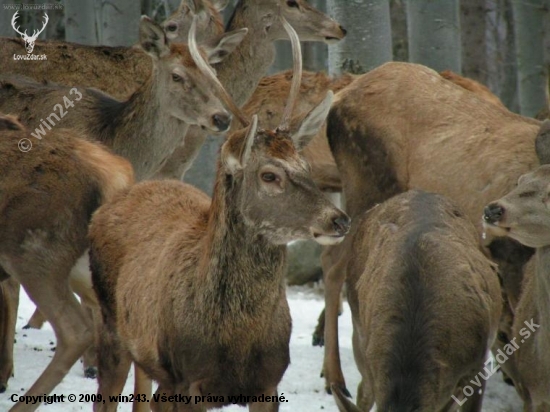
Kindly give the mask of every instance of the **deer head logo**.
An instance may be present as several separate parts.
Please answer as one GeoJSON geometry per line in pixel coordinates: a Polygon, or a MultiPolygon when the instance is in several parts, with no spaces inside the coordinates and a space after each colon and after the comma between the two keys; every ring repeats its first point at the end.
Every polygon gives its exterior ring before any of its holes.
{"type": "Polygon", "coordinates": [[[40,34],[45,28],[49,20],[47,13],[44,13],[44,21],[42,29],[38,30],[34,30],[33,35],[28,37],[26,30],[22,33],[16,25],[16,21],[18,16],[18,12],[17,10],[12,19],[12,26],[17,33],[20,34],[25,42],[25,47],[28,54],[32,53],[35,45],[35,42],[40,34]]]}

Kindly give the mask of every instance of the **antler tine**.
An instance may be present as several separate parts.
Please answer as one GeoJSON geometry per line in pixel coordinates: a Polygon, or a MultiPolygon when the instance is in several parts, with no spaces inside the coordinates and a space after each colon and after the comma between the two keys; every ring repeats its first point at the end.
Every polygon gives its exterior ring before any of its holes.
{"type": "Polygon", "coordinates": [[[286,19],[281,14],[280,18],[284,28],[286,30],[292,44],[293,60],[293,77],[291,87],[280,125],[277,130],[288,131],[293,111],[294,106],[298,96],[301,84],[302,72],[302,62],[301,47],[299,38],[296,32],[286,19]]]}
{"type": "Polygon", "coordinates": [[[246,116],[242,112],[225,89],[210,66],[204,59],[199,50],[196,41],[196,27],[198,18],[195,14],[189,33],[188,40],[188,44],[191,55],[201,72],[207,76],[216,86],[218,92],[223,102],[228,108],[238,119],[244,127],[247,127],[250,123],[246,116]]]}
{"type": "Polygon", "coordinates": [[[44,20],[43,27],[41,29],[36,32],[36,34],[33,34],[33,38],[34,36],[35,38],[43,32],[46,27],[47,24],[49,20],[47,13],[45,13],[44,16],[45,22],[44,20]]]}
{"type": "Polygon", "coordinates": [[[18,27],[16,27],[16,21],[18,16],[18,12],[17,10],[12,18],[12,26],[16,32],[22,36],[26,36],[26,29],[24,33],[23,33],[19,31],[18,27]]]}

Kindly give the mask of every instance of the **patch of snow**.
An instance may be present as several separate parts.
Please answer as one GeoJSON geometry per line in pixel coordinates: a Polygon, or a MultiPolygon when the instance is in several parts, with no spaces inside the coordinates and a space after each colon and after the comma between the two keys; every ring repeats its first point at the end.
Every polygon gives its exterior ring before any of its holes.
{"type": "MultiPolygon", "coordinates": [[[[291,350],[291,363],[279,387],[279,395],[284,394],[288,402],[281,403],[280,412],[295,412],[338,411],[331,397],[326,394],[324,388],[324,381],[320,376],[324,349],[311,346],[311,335],[316,325],[318,316],[324,305],[320,292],[307,288],[294,287],[289,289],[288,295],[293,321],[293,329],[290,346],[291,350]]],[[[5,394],[0,394],[0,411],[6,411],[15,404],[9,399],[14,394],[23,395],[44,369],[53,355],[52,349],[55,345],[55,337],[50,325],[46,324],[42,330],[23,330],[22,328],[33,313],[35,306],[22,291],[18,316],[15,352],[15,377],[10,380],[8,389],[5,394]]],[[[82,365],[78,362],[61,383],[53,392],[58,395],[75,394],[78,401],[73,403],[67,402],[41,406],[38,410],[42,412],[63,412],[92,411],[92,403],[78,402],[79,394],[95,394],[97,389],[96,381],[84,377],[82,365]]],[[[503,382],[501,374],[497,373],[489,380],[484,401],[483,412],[522,412],[522,404],[514,389],[503,382]]],[[[339,319],[341,361],[348,388],[355,399],[356,391],[360,378],[354,362],[351,342],[352,326],[349,307],[346,302],[343,315],[339,319]]],[[[122,394],[133,394],[133,373],[132,371],[122,394]]],[[[130,412],[132,405],[128,403],[119,405],[118,411],[130,412]]],[[[243,412],[243,407],[231,406],[223,410],[229,412],[243,412]]]]}

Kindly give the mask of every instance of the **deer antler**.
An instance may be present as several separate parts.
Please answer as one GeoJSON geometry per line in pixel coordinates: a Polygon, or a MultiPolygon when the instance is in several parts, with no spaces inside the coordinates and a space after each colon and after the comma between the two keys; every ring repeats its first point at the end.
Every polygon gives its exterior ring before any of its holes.
{"type": "Polygon", "coordinates": [[[44,16],[45,22],[44,20],[43,26],[39,31],[35,30],[33,33],[33,34],[32,38],[36,39],[44,30],[49,20],[47,13],[45,13],[44,16]]]}
{"type": "Polygon", "coordinates": [[[250,122],[237,105],[221,83],[211,67],[204,59],[199,50],[196,41],[196,28],[198,16],[195,15],[189,32],[188,41],[189,50],[193,59],[201,72],[207,76],[217,86],[217,90],[223,102],[228,108],[238,119],[242,123],[243,127],[247,127],[250,123],[250,122]]]}
{"type": "Polygon", "coordinates": [[[279,131],[288,131],[289,129],[294,106],[298,96],[301,84],[302,72],[302,64],[301,47],[298,35],[294,29],[282,15],[280,15],[281,22],[289,37],[292,45],[293,59],[293,77],[291,87],[287,101],[279,127],[276,129],[279,131]]]}
{"type": "Polygon", "coordinates": [[[26,31],[26,29],[24,33],[23,33],[19,31],[18,27],[16,27],[16,22],[18,15],[18,13],[20,12],[16,11],[12,19],[11,23],[14,30],[19,34],[24,37],[27,37],[26,31]]]}

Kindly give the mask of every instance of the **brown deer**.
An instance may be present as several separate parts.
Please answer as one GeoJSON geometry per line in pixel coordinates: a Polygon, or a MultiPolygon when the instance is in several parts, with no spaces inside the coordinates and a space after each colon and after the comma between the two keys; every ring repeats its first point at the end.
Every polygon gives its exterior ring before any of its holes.
{"type": "MultiPolygon", "coordinates": [[[[0,231],[2,235],[0,242],[0,272],[23,286],[29,296],[52,325],[56,335],[57,345],[54,357],[35,383],[28,390],[26,395],[34,396],[47,394],[62,380],[66,373],[92,342],[92,326],[69,286],[69,272],[88,247],[87,233],[91,215],[98,206],[113,199],[119,192],[127,189],[133,181],[133,172],[129,161],[112,154],[100,145],[80,138],[74,131],[58,128],[52,130],[48,138],[33,145],[31,152],[24,152],[17,146],[32,139],[29,131],[11,116],[0,116],[0,123],[0,231]]],[[[34,411],[39,405],[16,403],[11,411],[34,411]]],[[[13,334],[9,343],[13,346],[13,334]]],[[[3,286],[4,293],[10,290],[3,286]]]]}
{"type": "MultiPolygon", "coordinates": [[[[301,41],[323,41],[330,44],[334,43],[345,37],[347,31],[325,14],[314,8],[304,0],[240,0],[237,4],[227,26],[227,30],[238,30],[245,27],[249,29],[249,33],[233,54],[224,61],[214,65],[218,77],[238,106],[243,105],[253,93],[261,79],[267,72],[275,57],[274,41],[288,38],[277,17],[280,12],[296,30],[301,41]]],[[[181,179],[196,157],[207,136],[205,132],[196,127],[192,127],[181,146],[177,148],[156,177],[181,179]]],[[[308,112],[323,99],[324,95],[309,108],[308,112]]]]}
{"type": "MultiPolygon", "coordinates": [[[[158,170],[164,160],[180,143],[190,125],[195,124],[214,132],[225,132],[230,126],[230,116],[213,92],[213,86],[192,60],[187,46],[182,44],[170,44],[160,26],[143,16],[140,26],[140,40],[142,48],[151,56],[154,68],[151,75],[145,83],[125,101],[118,101],[95,89],[79,89],[53,84],[42,84],[18,77],[0,77],[0,111],[19,114],[30,129],[35,129],[38,136],[47,134],[49,128],[60,126],[84,131],[92,138],[105,144],[132,162],[138,180],[150,177],[158,170]],[[74,99],[73,107],[67,107],[66,99],[74,99]],[[64,101],[66,110],[61,105],[64,101]]],[[[225,42],[222,38],[216,47],[204,49],[207,57],[217,56],[221,49],[228,54],[233,48],[236,42],[225,42]]],[[[237,38],[239,42],[246,35],[246,29],[235,33],[226,34],[226,38],[237,38]]]]}
{"type": "MultiPolygon", "coordinates": [[[[177,403],[172,410],[197,411],[227,405],[233,401],[228,397],[243,394],[246,398],[234,400],[240,404],[249,404],[249,411],[277,411],[279,400],[269,403],[252,401],[252,396],[277,396],[277,386],[289,363],[289,343],[291,322],[285,291],[283,270],[287,242],[301,238],[314,239],[323,244],[340,243],[349,228],[349,218],[329,202],[312,182],[307,164],[297,152],[313,137],[324,122],[332,99],[331,93],[301,121],[290,121],[301,78],[301,54],[297,35],[283,17],[283,24],[293,44],[295,78],[281,125],[274,131],[259,129],[256,116],[249,125],[243,115],[238,115],[248,126],[230,135],[221,149],[215,190],[212,201],[201,191],[178,181],[159,181],[143,182],[96,213],[90,227],[91,248],[90,257],[94,287],[101,305],[103,321],[99,342],[99,394],[103,399],[122,390],[131,361],[135,362],[159,383],[157,394],[203,397],[199,405],[177,403]],[[207,398],[208,394],[216,394],[216,399],[207,398]]],[[[116,402],[95,403],[95,411],[116,411],[116,402]]],[[[195,44],[190,42],[191,52],[196,53],[195,44]]]]}
{"type": "MultiPolygon", "coordinates": [[[[89,46],[59,41],[36,41],[35,53],[48,55],[48,59],[35,64],[13,59],[12,55],[21,53],[21,40],[14,38],[0,38],[0,59],[3,63],[0,69],[0,74],[15,74],[27,76],[41,82],[47,81],[70,85],[78,85],[100,89],[117,99],[126,99],[135,91],[146,82],[151,73],[153,66],[151,60],[140,47],[89,46]]],[[[200,43],[214,41],[224,33],[222,16],[219,11],[227,5],[227,0],[220,1],[194,0],[182,0],[179,7],[162,25],[168,39],[174,43],[187,42],[188,31],[194,16],[199,18],[197,25],[197,38],[200,43]]]]}
{"type": "MultiPolygon", "coordinates": [[[[347,281],[347,292],[353,320],[353,349],[356,363],[362,377],[357,396],[358,408],[350,402],[336,385],[333,394],[341,412],[370,411],[375,402],[378,411],[451,411],[462,405],[462,411],[480,412],[485,381],[475,376],[484,370],[485,362],[497,333],[502,304],[500,286],[495,266],[479,250],[477,229],[449,200],[440,195],[413,190],[398,195],[353,217],[351,230],[342,243],[333,248],[339,252],[331,271],[338,271],[347,281]],[[478,381],[479,388],[469,399],[465,399],[461,389],[478,381]]],[[[346,192],[346,199],[363,196],[363,192],[346,192]]]]}
{"type": "MultiPolygon", "coordinates": [[[[260,122],[268,127],[274,127],[280,119],[285,101],[285,97],[289,90],[292,73],[288,71],[264,77],[248,101],[242,108],[243,112],[248,115],[258,113],[260,122]]],[[[339,173],[327,141],[325,127],[312,141],[304,150],[304,156],[312,168],[312,175],[316,183],[323,191],[332,192],[341,192],[342,186],[339,173]]],[[[353,82],[359,76],[346,73],[339,77],[331,78],[325,73],[304,72],[300,93],[300,97],[296,109],[296,113],[306,113],[321,101],[328,89],[336,93],[353,82]]],[[[443,78],[477,94],[481,98],[504,108],[502,102],[483,85],[471,79],[460,76],[450,71],[439,72],[443,78]]]]}
{"type": "MultiPolygon", "coordinates": [[[[539,165],[535,151],[535,139],[542,123],[509,112],[444,79],[434,71],[424,66],[406,63],[388,63],[360,77],[337,94],[327,121],[327,137],[341,176],[344,193],[362,193],[346,200],[346,210],[352,218],[361,212],[397,194],[410,189],[420,189],[445,195],[455,202],[469,220],[476,223],[480,234],[482,230],[479,221],[484,205],[512,189],[518,177],[539,165]],[[353,164],[354,168],[343,166],[353,164]]],[[[332,271],[326,277],[325,355],[324,370],[327,389],[333,384],[346,394],[344,378],[341,372],[338,351],[337,324],[338,298],[344,279],[340,272],[332,271]]],[[[524,260],[507,262],[519,271],[532,254],[528,252],[523,255],[524,260]]],[[[518,289],[507,288],[507,273],[500,272],[507,295],[518,294],[518,289]]]]}
{"type": "MultiPolygon", "coordinates": [[[[534,261],[535,270],[526,272],[521,288],[521,294],[517,303],[513,308],[514,318],[511,333],[507,340],[516,344],[520,348],[509,355],[507,363],[511,363],[514,373],[508,373],[523,401],[525,412],[542,412],[550,410],[550,376],[548,372],[550,368],[550,305],[549,300],[550,290],[549,275],[550,216],[548,209],[550,186],[550,156],[538,156],[544,165],[532,172],[524,175],[519,178],[517,187],[500,199],[489,204],[484,210],[483,221],[486,231],[494,236],[507,236],[536,250],[534,261]]],[[[550,130],[550,120],[545,125],[550,130]]]]}
{"type": "MultiPolygon", "coordinates": [[[[4,80],[0,92],[0,110],[20,113],[25,120],[31,123],[41,120],[40,128],[50,134],[47,128],[60,127],[69,127],[88,132],[91,138],[104,142],[119,154],[128,158],[136,168],[138,178],[150,177],[166,153],[171,151],[170,141],[179,143],[188,123],[203,123],[213,130],[224,130],[228,128],[230,117],[213,93],[214,87],[208,77],[201,72],[193,61],[186,45],[169,45],[159,26],[144,18],[141,23],[141,37],[142,45],[154,59],[156,68],[151,79],[125,102],[118,102],[94,89],[75,89],[54,85],[41,85],[24,79],[4,80]],[[75,98],[74,107],[68,107],[61,118],[51,114],[55,104],[62,102],[68,96],[75,98]],[[52,123],[42,123],[43,118],[52,123]],[[208,115],[200,117],[201,112],[208,115]]],[[[95,302],[86,262],[84,260],[84,271],[79,264],[71,271],[71,287],[77,292],[88,307],[95,302]]],[[[84,365],[86,376],[94,377],[95,371],[91,366],[95,363],[93,350],[85,354],[84,365]]],[[[32,326],[39,327],[47,317],[37,309],[31,321],[32,326]]],[[[5,367],[0,376],[0,384],[7,382],[12,368],[5,367]]],[[[5,311],[9,314],[18,302],[8,303],[4,298],[5,311]]],[[[13,341],[8,334],[2,347],[9,348],[13,341]]],[[[7,364],[11,363],[12,355],[0,353],[7,364]]],[[[15,326],[14,317],[10,325],[1,325],[12,330],[15,326]]],[[[242,38],[243,32],[235,34],[242,38]]]]}

